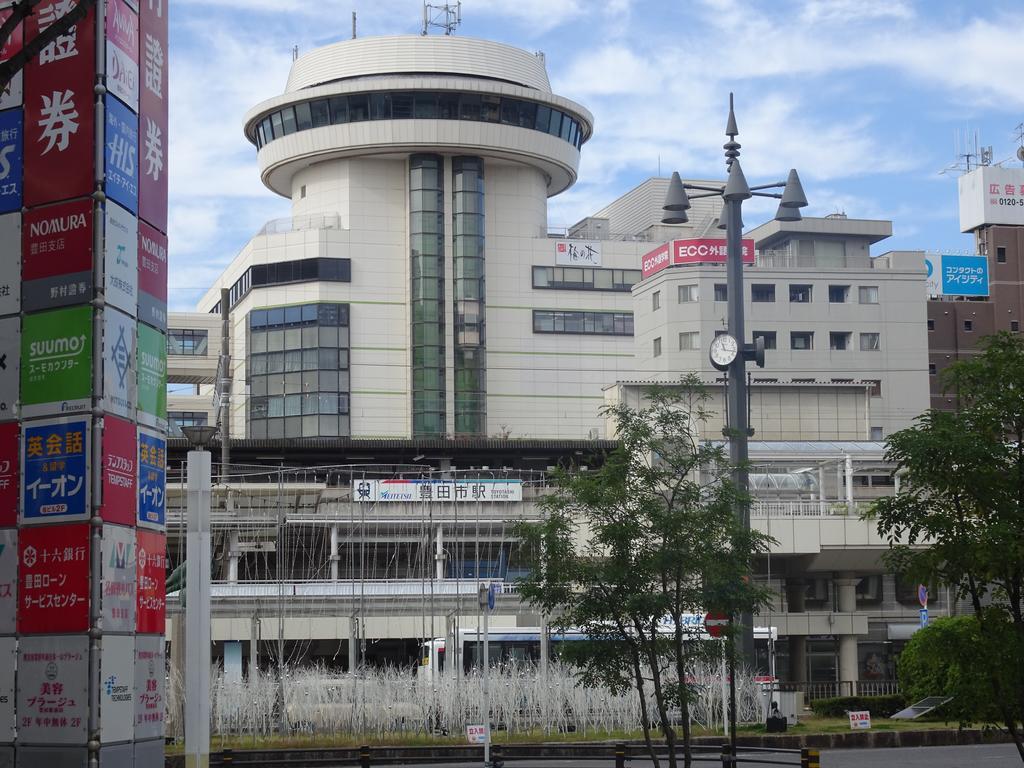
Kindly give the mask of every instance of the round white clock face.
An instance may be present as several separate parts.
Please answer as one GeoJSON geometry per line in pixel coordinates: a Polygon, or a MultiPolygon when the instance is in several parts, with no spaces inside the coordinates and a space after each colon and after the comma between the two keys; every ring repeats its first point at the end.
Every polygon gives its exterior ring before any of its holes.
{"type": "Polygon", "coordinates": [[[716,367],[725,368],[729,366],[736,358],[739,350],[737,340],[729,334],[722,334],[714,338],[710,346],[710,357],[711,361],[716,367]]]}

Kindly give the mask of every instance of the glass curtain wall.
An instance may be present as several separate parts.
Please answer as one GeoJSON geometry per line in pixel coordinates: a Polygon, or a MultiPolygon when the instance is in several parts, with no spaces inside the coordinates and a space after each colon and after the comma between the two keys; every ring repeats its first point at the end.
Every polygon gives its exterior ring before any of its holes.
{"type": "Polygon", "coordinates": [[[482,158],[457,156],[453,161],[453,194],[452,198],[454,299],[454,371],[455,433],[461,435],[486,435],[485,296],[484,171],[482,158]]]}
{"type": "Polygon", "coordinates": [[[446,434],[445,398],[444,253],[443,158],[437,155],[418,155],[410,156],[410,215],[411,281],[410,299],[412,350],[412,412],[414,436],[436,436],[446,434]]]}

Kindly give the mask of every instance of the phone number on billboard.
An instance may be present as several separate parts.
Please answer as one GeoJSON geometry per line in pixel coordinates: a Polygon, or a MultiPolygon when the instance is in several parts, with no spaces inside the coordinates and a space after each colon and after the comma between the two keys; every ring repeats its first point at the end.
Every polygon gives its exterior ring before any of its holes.
{"type": "Polygon", "coordinates": [[[1012,198],[998,198],[998,205],[1019,206],[1024,206],[1024,199],[1012,198]]]}

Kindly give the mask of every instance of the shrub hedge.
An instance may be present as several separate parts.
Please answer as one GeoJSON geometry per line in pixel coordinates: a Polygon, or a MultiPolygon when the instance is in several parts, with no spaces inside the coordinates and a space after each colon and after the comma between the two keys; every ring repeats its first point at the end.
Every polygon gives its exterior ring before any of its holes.
{"type": "Polygon", "coordinates": [[[854,696],[818,699],[810,702],[811,709],[816,714],[823,717],[845,717],[848,711],[870,711],[872,718],[886,718],[906,707],[904,696],[896,695],[886,695],[884,696],[854,696]]]}

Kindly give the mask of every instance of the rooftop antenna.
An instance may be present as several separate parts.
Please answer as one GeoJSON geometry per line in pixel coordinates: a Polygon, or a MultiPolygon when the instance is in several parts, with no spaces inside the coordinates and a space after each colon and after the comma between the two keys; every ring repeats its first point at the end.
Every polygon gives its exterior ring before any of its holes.
{"type": "Polygon", "coordinates": [[[979,166],[992,164],[992,147],[979,148],[979,138],[977,130],[974,131],[973,142],[969,134],[969,129],[964,129],[962,133],[959,129],[954,131],[954,143],[955,159],[953,163],[940,171],[940,175],[950,174],[961,175],[969,172],[979,166]]]}
{"type": "Polygon", "coordinates": [[[451,36],[461,23],[461,0],[452,5],[447,3],[443,5],[432,5],[425,1],[423,9],[423,24],[421,35],[426,36],[430,27],[436,27],[445,30],[445,35],[451,36]]]}
{"type": "Polygon", "coordinates": [[[292,51],[292,58],[293,62],[297,60],[299,56],[299,47],[298,45],[294,45],[292,51]]]}
{"type": "Polygon", "coordinates": [[[353,10],[352,13],[352,36],[351,34],[352,39],[356,39],[357,35],[356,11],[353,10]]]}
{"type": "Polygon", "coordinates": [[[1017,159],[1022,162],[1022,166],[1024,166],[1024,122],[1017,124],[1015,129],[1016,133],[1015,137],[1017,140],[1019,145],[1016,154],[1017,159]]]}

